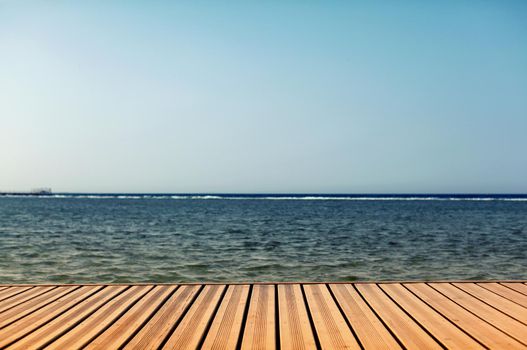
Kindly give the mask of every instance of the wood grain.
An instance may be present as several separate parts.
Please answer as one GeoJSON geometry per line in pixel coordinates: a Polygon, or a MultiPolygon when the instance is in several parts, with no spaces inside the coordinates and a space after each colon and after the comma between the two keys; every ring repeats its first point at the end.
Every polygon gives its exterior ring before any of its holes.
{"type": "Polygon", "coordinates": [[[326,285],[305,285],[304,288],[309,309],[312,316],[315,328],[322,348],[335,349],[360,349],[360,346],[342,315],[341,314],[326,285]]]}
{"type": "Polygon", "coordinates": [[[125,349],[157,349],[170,334],[173,328],[180,319],[185,311],[191,304],[194,298],[200,290],[200,286],[181,286],[167,301],[151,320],[133,338],[125,347],[125,349]]]}
{"type": "Polygon", "coordinates": [[[280,328],[280,343],[282,348],[287,349],[314,349],[316,345],[314,336],[300,285],[278,285],[279,312],[280,320],[279,324],[280,328]]]}
{"type": "Polygon", "coordinates": [[[18,350],[33,349],[204,349],[366,349],[527,349],[527,285],[520,281],[478,282],[344,283],[213,284],[117,285],[80,285],[0,286],[0,347],[18,350]]]}
{"type": "Polygon", "coordinates": [[[441,346],[428,334],[424,331],[420,325],[413,320],[396,304],[375,284],[369,284],[367,285],[358,285],[357,288],[372,308],[375,309],[378,315],[407,349],[441,349],[441,346]]]}
{"type": "Polygon", "coordinates": [[[422,300],[458,326],[488,348],[493,349],[525,349],[525,346],[516,340],[502,332],[490,324],[465,309],[431,287],[423,283],[405,284],[405,286],[422,300]]]}
{"type": "Polygon", "coordinates": [[[234,349],[238,342],[243,322],[244,311],[247,304],[247,300],[250,287],[249,285],[238,285],[234,286],[229,286],[218,311],[206,336],[202,349],[212,349],[216,350],[223,349],[234,349]]]}
{"type": "Polygon", "coordinates": [[[491,291],[517,304],[527,308],[527,296],[513,289],[507,287],[498,283],[478,283],[477,285],[481,287],[491,291]]]}
{"type": "Polygon", "coordinates": [[[107,287],[100,291],[92,295],[71,309],[34,331],[11,347],[10,349],[24,350],[27,349],[40,348],[46,345],[62,335],[75,326],[105,303],[128,288],[124,286],[117,286],[115,287],[107,287]]]}
{"type": "Polygon", "coordinates": [[[351,284],[332,284],[330,287],[349,322],[355,331],[362,345],[366,349],[401,349],[401,347],[393,336],[369,307],[351,284]]]}
{"type": "Polygon", "coordinates": [[[276,290],[274,285],[254,285],[246,322],[245,332],[243,335],[243,339],[241,348],[244,350],[249,349],[276,349],[275,296],[276,290]]]}
{"type": "Polygon", "coordinates": [[[487,304],[450,284],[446,283],[431,283],[429,285],[461,306],[474,314],[488,323],[499,329],[523,343],[525,345],[527,345],[527,326],[519,322],[511,317],[500,311],[495,309],[487,304]]]}
{"type": "Polygon", "coordinates": [[[458,283],[454,283],[455,286],[468,293],[474,297],[493,307],[503,313],[508,315],[524,324],[527,324],[527,309],[501,296],[490,291],[475,284],[458,283]]]}
{"type": "Polygon", "coordinates": [[[132,308],[115,322],[94,340],[87,345],[85,349],[100,349],[119,348],[138,330],[143,326],[143,324],[174,290],[176,286],[156,286],[144,297],[137,302],[132,308]]]}
{"type": "Polygon", "coordinates": [[[429,332],[442,344],[448,348],[453,349],[484,349],[484,347],[478,343],[472,338],[465,333],[440,314],[431,308],[425,303],[409,291],[399,285],[391,284],[381,284],[380,287],[402,308],[408,313],[421,325],[429,332]]]}
{"type": "Polygon", "coordinates": [[[128,311],[128,309],[132,306],[154,287],[152,286],[133,286],[107,303],[71,330],[50,344],[46,349],[52,349],[56,350],[67,349],[81,349],[105,330],[109,327],[128,311]]]}
{"type": "Polygon", "coordinates": [[[47,323],[59,315],[100,290],[102,286],[85,286],[76,289],[72,292],[63,295],[54,302],[47,305],[35,311],[26,317],[20,319],[6,327],[0,330],[0,348],[8,345],[20,339],[34,330],[47,323]]]}
{"type": "Polygon", "coordinates": [[[226,286],[216,285],[206,285],[179,325],[162,348],[167,349],[193,349],[197,348],[201,340],[205,336],[205,332],[226,286]]]}

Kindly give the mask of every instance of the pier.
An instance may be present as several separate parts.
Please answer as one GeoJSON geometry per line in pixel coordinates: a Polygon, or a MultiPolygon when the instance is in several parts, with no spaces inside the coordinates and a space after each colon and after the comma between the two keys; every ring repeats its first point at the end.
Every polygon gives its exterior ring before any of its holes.
{"type": "Polygon", "coordinates": [[[0,348],[19,349],[274,349],[527,349],[527,285],[525,281],[448,282],[319,283],[225,284],[41,285],[0,285],[0,348]]]}
{"type": "Polygon", "coordinates": [[[0,197],[3,196],[45,196],[52,195],[53,193],[51,189],[52,188],[36,188],[26,192],[18,191],[4,191],[0,190],[0,197]]]}

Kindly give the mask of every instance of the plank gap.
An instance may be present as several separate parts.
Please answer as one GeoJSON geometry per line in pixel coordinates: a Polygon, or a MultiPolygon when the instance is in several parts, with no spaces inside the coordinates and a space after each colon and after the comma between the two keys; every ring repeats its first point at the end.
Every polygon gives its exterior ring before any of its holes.
{"type": "MultiPolygon", "coordinates": [[[[499,327],[480,316],[476,313],[470,310],[469,309],[458,302],[457,302],[444,293],[443,293],[439,290],[433,287],[430,283],[434,283],[436,282],[430,282],[425,284],[428,285],[428,286],[445,297],[446,298],[474,316],[491,326],[500,332],[501,332],[511,338],[524,345],[525,346],[527,346],[527,344],[523,341],[519,339],[515,336],[510,334],[506,331],[502,329],[499,328],[499,327]]],[[[446,284],[449,284],[453,286],[453,285],[449,283],[446,284]]]]}
{"type": "Polygon", "coordinates": [[[55,335],[54,337],[39,347],[39,350],[42,349],[46,348],[46,347],[54,342],[74,328],[92,315],[105,305],[113,300],[132,287],[130,286],[127,287],[113,296],[107,299],[107,300],[92,311],[88,313],[84,316],[71,325],[55,335]]]}
{"type": "MultiPolygon", "coordinates": [[[[470,290],[466,290],[462,288],[455,284],[452,285],[457,288],[463,292],[466,293],[476,299],[494,309],[500,313],[514,319],[515,320],[520,323],[527,326],[527,324],[504,310],[499,308],[480,297],[479,297],[471,292],[470,290]]],[[[494,293],[491,292],[493,291],[489,291],[486,289],[481,287],[476,284],[474,284],[474,286],[495,295],[500,298],[505,299],[503,300],[508,301],[508,299],[494,293]]]]}
{"type": "Polygon", "coordinates": [[[335,296],[332,290],[327,283],[325,285],[329,292],[340,313],[344,319],[350,330],[354,336],[361,349],[363,350],[365,349],[363,344],[362,343],[355,330],[349,321],[338,300],[335,296]]]}
{"type": "Polygon", "coordinates": [[[194,304],[196,300],[205,288],[205,285],[201,285],[199,289],[195,294],[192,299],[185,308],[178,319],[167,333],[163,340],[159,345],[158,349],[160,350],[164,348],[165,345],[168,341],[188,312],[189,310],[194,304]]]}
{"type": "MultiPolygon", "coordinates": [[[[6,299],[8,303],[12,303],[14,299],[18,297],[22,297],[22,299],[18,302],[16,302],[10,306],[0,311],[0,314],[8,311],[13,308],[23,304],[27,302],[29,302],[33,299],[41,296],[54,290],[59,287],[50,287],[52,288],[42,290],[40,293],[32,294],[30,293],[39,287],[35,287],[18,294],[12,296],[6,299]],[[29,293],[29,298],[25,299],[24,300],[23,298],[28,296],[29,293]]],[[[4,300],[1,302],[5,302],[4,300]]]]}
{"type": "Polygon", "coordinates": [[[479,286],[514,303],[523,307],[527,309],[527,296],[523,295],[523,294],[509,288],[500,284],[494,284],[490,283],[490,285],[484,284],[476,284],[479,286]],[[519,297],[521,298],[526,302],[522,303],[514,297],[518,298],[519,297]]]}
{"type": "Polygon", "coordinates": [[[425,332],[439,344],[443,349],[447,350],[448,348],[433,334],[423,325],[412,315],[403,307],[382,288],[378,285],[380,290],[400,309],[421,328],[425,332]]]}
{"type": "Polygon", "coordinates": [[[444,318],[449,322],[456,327],[483,347],[488,349],[488,347],[462,327],[438,310],[432,305],[425,300],[421,298],[404,284],[400,285],[417,298],[427,305],[433,310],[443,317],[444,318]]]}
{"type": "Polygon", "coordinates": [[[226,293],[227,293],[228,288],[233,287],[231,286],[226,285],[223,290],[212,313],[211,314],[209,319],[205,327],[202,335],[198,343],[196,349],[200,349],[205,341],[206,338],[219,309],[221,304],[222,303],[226,293]]]}
{"type": "Polygon", "coordinates": [[[35,288],[35,286],[31,286],[31,287],[26,286],[24,287],[11,287],[1,291],[2,292],[0,295],[0,302],[1,302],[8,299],[12,297],[20,294],[35,288]],[[19,290],[18,290],[19,291],[12,294],[9,294],[9,292],[13,292],[14,291],[10,289],[12,288],[15,289],[16,292],[17,290],[16,288],[23,288],[19,290]]]}
{"type": "Polygon", "coordinates": [[[248,316],[249,308],[251,301],[252,294],[254,285],[250,283],[249,288],[249,290],[246,303],[244,310],[240,332],[236,346],[236,350],[240,350],[241,348],[244,332],[245,334],[245,329],[248,316]]]}
{"type": "Polygon", "coordinates": [[[118,347],[119,350],[123,349],[141,330],[154,316],[169,299],[181,286],[177,285],[161,302],[141,324],[133,333],[118,347]]]}
{"type": "Polygon", "coordinates": [[[315,342],[317,349],[320,350],[322,349],[320,341],[314,322],[311,309],[310,309],[306,294],[304,289],[304,285],[301,285],[301,289],[304,302],[307,311],[308,317],[315,342]]]}
{"type": "Polygon", "coordinates": [[[363,301],[370,309],[375,315],[377,318],[397,342],[401,347],[403,349],[407,349],[405,345],[403,343],[396,335],[393,331],[379,315],[375,309],[373,307],[366,299],[358,289],[355,284],[352,284],[352,286],[361,298],[363,301]]]}
{"type": "Polygon", "coordinates": [[[122,317],[133,307],[141,300],[147,296],[154,289],[153,285],[149,290],[141,295],[131,303],[124,308],[115,318],[95,334],[80,347],[83,349],[87,347],[87,346],[93,342],[93,341],[107,330],[122,317]]]}
{"type": "MultiPolygon", "coordinates": [[[[17,318],[15,318],[0,327],[0,329],[3,329],[20,320],[29,316],[43,308],[49,305],[57,300],[70,294],[81,288],[81,286],[78,286],[63,294],[58,296],[55,295],[52,299],[46,302],[43,302],[43,304],[39,306],[30,312],[17,318]]],[[[58,289],[53,289],[56,290],[58,289]]]]}
{"type": "Polygon", "coordinates": [[[524,284],[518,283],[520,284],[514,284],[515,288],[510,284],[512,283],[507,283],[501,282],[500,285],[502,285],[510,289],[520,293],[527,296],[527,286],[524,284]]]}
{"type": "MultiPolygon", "coordinates": [[[[8,343],[5,344],[5,348],[12,345],[21,339],[25,337],[43,327],[50,322],[51,322],[66,312],[72,309],[80,303],[101,291],[105,287],[94,288],[94,291],[88,291],[84,294],[85,295],[81,294],[79,300],[75,301],[68,307],[59,310],[56,315],[55,315],[46,321],[42,323],[36,327],[22,334],[8,343]]],[[[65,298],[72,293],[67,293],[59,299],[65,298]]],[[[74,290],[77,291],[83,287],[80,287],[74,290]]]]}
{"type": "Polygon", "coordinates": [[[278,287],[275,283],[274,287],[275,291],[275,304],[274,302],[275,310],[275,325],[276,345],[275,345],[277,350],[281,350],[280,337],[280,327],[279,306],[279,302],[278,287]]]}

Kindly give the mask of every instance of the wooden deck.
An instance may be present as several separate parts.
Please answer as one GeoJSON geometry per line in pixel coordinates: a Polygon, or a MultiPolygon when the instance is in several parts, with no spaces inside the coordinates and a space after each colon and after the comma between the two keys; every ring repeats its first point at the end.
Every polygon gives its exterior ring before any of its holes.
{"type": "Polygon", "coordinates": [[[76,285],[0,286],[0,348],[19,349],[263,349],[482,349],[527,349],[527,283],[517,282],[353,283],[320,284],[312,283],[259,284],[109,285],[76,285]]]}

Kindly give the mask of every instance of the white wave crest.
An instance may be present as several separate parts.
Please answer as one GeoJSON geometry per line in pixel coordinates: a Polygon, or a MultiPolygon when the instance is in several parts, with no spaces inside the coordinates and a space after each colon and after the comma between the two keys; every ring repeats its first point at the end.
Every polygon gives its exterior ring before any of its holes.
{"type": "Polygon", "coordinates": [[[479,197],[461,197],[457,196],[453,197],[441,196],[378,196],[333,196],[315,195],[301,196],[273,195],[211,195],[204,194],[202,195],[193,194],[185,195],[173,195],[167,194],[152,195],[110,194],[74,194],[60,193],[62,194],[42,195],[30,195],[8,194],[1,195],[0,197],[21,198],[51,198],[62,199],[67,198],[90,199],[162,199],[191,200],[279,200],[292,201],[482,201],[527,202],[527,196],[523,197],[501,197],[497,196],[493,197],[487,197],[483,196],[479,197]]]}

